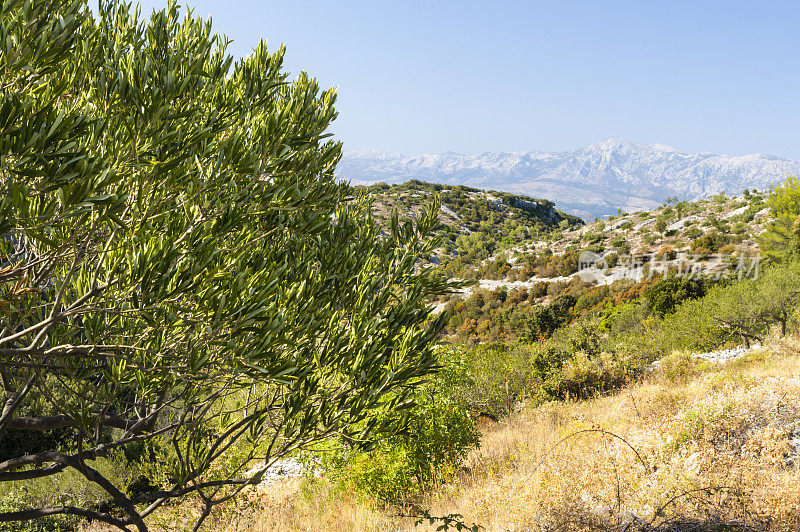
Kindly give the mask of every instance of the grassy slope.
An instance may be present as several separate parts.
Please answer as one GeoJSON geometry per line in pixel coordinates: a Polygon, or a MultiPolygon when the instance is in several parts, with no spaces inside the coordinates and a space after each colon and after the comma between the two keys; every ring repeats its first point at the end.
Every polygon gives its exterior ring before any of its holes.
{"type": "MultiPolygon", "coordinates": [[[[478,523],[488,530],[595,530],[624,529],[628,522],[661,530],[681,519],[684,530],[703,530],[694,525],[713,525],[723,521],[745,522],[754,527],[770,523],[773,530],[800,529],[800,468],[783,460],[794,451],[789,442],[800,433],[800,361],[792,355],[800,345],[797,338],[794,344],[774,343],[762,352],[724,366],[698,366],[678,357],[644,382],[635,383],[612,395],[585,402],[549,404],[538,408],[525,408],[500,424],[483,426],[482,446],[470,455],[464,473],[417,503],[435,515],[462,514],[467,524],[478,523]],[[570,436],[582,430],[605,430],[625,440],[596,431],[570,436]],[[627,443],[640,453],[642,464],[627,443]],[[655,510],[666,505],[661,516],[655,510]]],[[[221,509],[207,525],[212,530],[425,530],[373,503],[336,490],[323,480],[309,485],[291,480],[264,492],[253,491],[241,507],[221,509]]],[[[680,233],[670,236],[658,232],[653,243],[643,243],[648,228],[633,229],[645,221],[664,216],[664,207],[652,213],[633,213],[565,232],[547,244],[557,253],[571,245],[579,249],[593,242],[609,251],[618,236],[633,244],[631,251],[654,251],[665,245],[688,246],[689,240],[680,233]],[[613,228],[630,221],[631,229],[613,228]]],[[[688,206],[702,232],[721,231],[730,235],[736,221],[747,225],[740,242],[749,247],[763,223],[762,203],[736,198],[719,199],[688,206]],[[750,203],[750,213],[728,215],[750,203]],[[714,219],[724,224],[715,228],[714,219]]],[[[162,514],[158,528],[181,530],[184,521],[169,507],[162,514]]],[[[485,192],[469,192],[475,202],[486,202],[485,192]]],[[[378,196],[378,206],[393,206],[386,196],[378,196]]],[[[442,220],[454,228],[455,216],[442,220]]],[[[191,509],[180,505],[181,515],[191,509]]],[[[399,188],[399,198],[409,193],[399,188]]],[[[465,223],[456,229],[469,231],[465,223]]]]}
{"type": "MultiPolygon", "coordinates": [[[[675,356],[644,382],[636,383],[612,395],[585,402],[555,403],[518,412],[506,422],[484,426],[482,446],[470,455],[464,472],[419,503],[434,515],[462,514],[467,524],[478,523],[487,530],[620,530],[632,522],[631,530],[717,530],[719,525],[748,525],[757,530],[800,530],[800,469],[792,443],[800,431],[800,359],[795,355],[800,343],[797,337],[768,343],[765,348],[726,365],[699,364],[688,357],[675,356]]],[[[332,492],[324,480],[304,489],[298,480],[252,498],[248,511],[239,512],[236,524],[222,514],[211,524],[212,528],[261,531],[294,530],[435,530],[435,526],[414,528],[412,519],[402,519],[348,493],[332,492]]]]}
{"type": "Polygon", "coordinates": [[[668,380],[664,374],[601,399],[575,404],[556,404],[520,413],[508,423],[486,434],[481,449],[470,458],[470,471],[451,492],[446,489],[433,496],[432,506],[440,514],[456,511],[492,530],[539,529],[558,525],[572,529],[607,530],[629,523],[650,525],[655,528],[688,530],[701,523],[708,527],[736,523],[779,530],[796,530],[800,525],[800,468],[784,461],[792,453],[791,436],[800,426],[800,359],[770,350],[722,367],[709,367],[681,383],[668,380]],[[598,431],[579,434],[554,447],[562,438],[586,429],[602,429],[621,437],[628,443],[598,431]],[[641,463],[627,443],[642,457],[641,463]]]}

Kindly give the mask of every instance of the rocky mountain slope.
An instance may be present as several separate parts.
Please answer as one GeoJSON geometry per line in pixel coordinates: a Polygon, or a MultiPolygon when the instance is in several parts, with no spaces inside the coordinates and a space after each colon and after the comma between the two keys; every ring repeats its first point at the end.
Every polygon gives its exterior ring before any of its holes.
{"type": "Polygon", "coordinates": [[[451,316],[447,333],[462,340],[489,342],[517,337],[522,323],[519,318],[531,307],[549,304],[561,296],[571,296],[580,312],[593,308],[602,308],[609,302],[637,294],[670,272],[679,272],[689,278],[703,278],[712,280],[757,277],[760,268],[758,235],[763,231],[771,216],[763,194],[750,192],[734,197],[721,194],[695,202],[673,202],[653,210],[620,215],[582,225],[562,226],[528,239],[512,241],[497,231],[487,231],[478,242],[457,239],[451,253],[438,255],[442,272],[447,276],[476,281],[457,293],[440,299],[435,306],[437,312],[448,310],[451,316]],[[476,304],[482,299],[484,303],[479,311],[476,304]],[[475,330],[470,329],[468,319],[474,322],[475,330]]]}
{"type": "Polygon", "coordinates": [[[392,185],[378,184],[365,187],[372,197],[375,216],[379,223],[388,224],[392,211],[396,209],[403,216],[415,216],[423,206],[427,204],[434,194],[439,194],[442,204],[438,217],[446,231],[454,236],[459,234],[466,235],[479,231],[491,231],[496,236],[505,234],[507,229],[522,228],[529,234],[545,233],[557,227],[563,222],[568,226],[577,226],[582,224],[581,219],[558,210],[553,202],[522,195],[474,188],[461,185],[450,186],[411,180],[405,183],[392,185]]]}
{"type": "Polygon", "coordinates": [[[357,183],[398,183],[413,179],[456,185],[460,184],[483,188],[489,188],[549,199],[566,212],[588,219],[617,213],[618,209],[628,212],[655,208],[673,195],[680,200],[696,201],[721,192],[737,194],[746,189],[765,189],[789,175],[800,175],[800,162],[764,155],[728,156],[708,153],[686,154],[668,146],[656,144],[637,144],[618,139],[611,139],[581,149],[555,153],[533,151],[513,153],[493,152],[476,155],[459,154],[450,152],[409,157],[389,152],[371,151],[346,153],[338,166],[337,175],[357,183]]]}

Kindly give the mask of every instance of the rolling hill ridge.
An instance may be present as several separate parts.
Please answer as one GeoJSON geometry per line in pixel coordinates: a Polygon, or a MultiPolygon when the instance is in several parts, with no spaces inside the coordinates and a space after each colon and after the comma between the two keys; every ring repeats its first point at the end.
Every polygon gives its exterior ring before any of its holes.
{"type": "Polygon", "coordinates": [[[655,208],[674,195],[680,200],[695,201],[723,192],[737,194],[747,189],[765,190],[788,175],[800,175],[800,162],[767,155],[726,156],[708,153],[687,154],[662,144],[638,144],[619,139],[610,139],[578,150],[552,153],[532,151],[526,152],[490,152],[477,155],[467,155],[450,152],[414,156],[378,151],[346,152],[338,166],[337,175],[358,184],[403,182],[414,179],[438,183],[499,190],[548,199],[555,202],[558,208],[587,219],[615,214],[619,209],[628,212],[655,208]]]}

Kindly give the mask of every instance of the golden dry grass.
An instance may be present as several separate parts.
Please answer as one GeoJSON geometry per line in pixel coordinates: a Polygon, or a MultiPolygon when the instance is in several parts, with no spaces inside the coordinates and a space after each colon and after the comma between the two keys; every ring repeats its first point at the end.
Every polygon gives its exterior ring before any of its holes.
{"type": "MultiPolygon", "coordinates": [[[[792,439],[800,436],[800,357],[797,343],[785,341],[727,365],[710,367],[678,384],[655,375],[647,382],[636,384],[614,395],[580,403],[556,403],[522,411],[506,422],[484,428],[481,448],[470,454],[463,474],[428,495],[421,505],[433,515],[463,514],[466,524],[478,523],[487,530],[529,531],[558,530],[800,530],[800,457],[793,459],[798,449],[792,446],[792,439]]],[[[396,518],[393,510],[382,509],[351,494],[332,493],[322,481],[306,492],[297,486],[258,500],[259,509],[247,523],[229,524],[228,528],[258,531],[289,530],[413,530],[413,520],[396,518]]]]}
{"type": "MultiPolygon", "coordinates": [[[[678,356],[663,369],[647,380],[608,396],[578,403],[554,403],[520,412],[498,424],[484,423],[481,447],[470,454],[460,475],[427,495],[419,505],[435,516],[461,514],[466,525],[478,524],[488,531],[601,530],[695,531],[738,530],[800,531],[800,339],[773,341],[766,348],[723,366],[696,365],[687,357],[678,356]],[[686,362],[685,372],[674,366],[686,362]]],[[[435,530],[438,525],[414,527],[414,519],[397,517],[398,509],[384,508],[353,493],[342,493],[323,479],[309,484],[297,479],[274,485],[266,490],[252,490],[234,505],[216,508],[206,523],[205,530],[262,532],[285,531],[364,531],[435,530]]],[[[160,511],[152,525],[154,530],[186,530],[200,509],[185,503],[160,511]]]]}

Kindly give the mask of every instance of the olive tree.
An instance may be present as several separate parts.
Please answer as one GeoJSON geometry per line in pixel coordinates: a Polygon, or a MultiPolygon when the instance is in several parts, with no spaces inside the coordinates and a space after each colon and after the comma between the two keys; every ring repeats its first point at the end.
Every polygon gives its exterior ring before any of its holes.
{"type": "Polygon", "coordinates": [[[772,187],[766,203],[770,209],[771,217],[767,223],[764,231],[757,236],[761,249],[769,261],[776,262],[788,260],[796,260],[800,255],[800,180],[795,176],[789,176],[782,184],[772,187]]]}
{"type": "Polygon", "coordinates": [[[751,341],[761,342],[767,334],[771,326],[779,324],[781,337],[787,333],[789,323],[797,308],[800,297],[800,267],[795,260],[779,264],[772,264],[763,270],[756,279],[742,280],[721,291],[714,301],[715,307],[711,314],[728,336],[740,337],[748,347],[751,341]]]}
{"type": "Polygon", "coordinates": [[[800,265],[795,262],[768,265],[757,278],[735,281],[727,285],[713,286],[705,297],[698,299],[690,299],[679,306],[675,314],[666,317],[662,325],[667,337],[664,343],[667,348],[712,350],[729,341],[742,341],[747,348],[754,342],[762,342],[775,324],[780,325],[780,335],[785,335],[800,302],[800,265]]]}
{"type": "Polygon", "coordinates": [[[167,500],[192,495],[203,502],[196,529],[214,507],[258,480],[275,460],[333,435],[353,446],[369,447],[379,435],[403,429],[403,415],[379,415],[384,411],[401,413],[411,407],[414,388],[437,368],[433,345],[444,322],[432,316],[426,300],[451,288],[419,264],[435,247],[436,205],[418,215],[415,223],[394,218],[385,233],[371,219],[371,204],[332,176],[342,148],[325,133],[336,116],[334,94],[303,73],[291,80],[282,70],[283,48],[270,52],[262,41],[247,58],[235,61],[226,53],[227,39],[213,33],[209,20],[180,15],[175,3],[145,18],[129,3],[103,3],[95,15],[80,0],[1,0],[0,53],[0,375],[5,401],[0,418],[0,483],[33,481],[72,470],[108,494],[102,505],[83,505],[66,501],[0,513],[0,523],[67,514],[146,531],[146,519],[167,500]],[[135,491],[92,467],[97,459],[129,460],[143,447],[166,471],[135,491]],[[253,475],[244,474],[253,462],[263,464],[253,475]]]}

